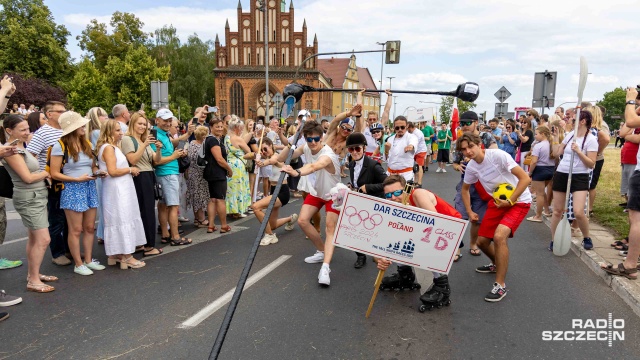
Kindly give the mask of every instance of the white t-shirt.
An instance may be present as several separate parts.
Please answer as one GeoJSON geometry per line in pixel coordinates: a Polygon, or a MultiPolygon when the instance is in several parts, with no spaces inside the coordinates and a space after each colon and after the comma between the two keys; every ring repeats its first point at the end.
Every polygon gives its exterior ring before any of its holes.
{"type": "MultiPolygon", "coordinates": [[[[474,184],[479,181],[488,194],[492,194],[494,189],[500,184],[505,183],[511,184],[515,187],[518,183],[518,178],[510,171],[518,165],[510,155],[502,150],[496,149],[486,149],[484,160],[480,164],[473,160],[469,162],[465,170],[464,181],[467,184],[474,184]]],[[[531,203],[532,199],[531,194],[527,188],[518,198],[517,202],[524,203],[531,203]]]]}
{"type": "Polygon", "coordinates": [[[388,168],[394,170],[400,170],[408,168],[413,168],[415,151],[418,147],[418,139],[413,135],[409,133],[405,133],[403,137],[399,138],[394,135],[387,140],[391,145],[388,158],[388,168]],[[412,151],[405,153],[404,148],[410,145],[413,145],[414,151],[412,151]]]}
{"type": "Polygon", "coordinates": [[[367,142],[365,150],[366,153],[372,153],[377,149],[378,145],[376,141],[373,137],[372,135],[369,127],[366,127],[363,132],[363,136],[364,135],[367,142]]]}
{"type": "Polygon", "coordinates": [[[549,142],[546,140],[544,140],[535,144],[531,153],[532,156],[536,156],[538,158],[537,161],[536,166],[555,166],[555,160],[550,158],[549,142]]]}
{"type": "MultiPolygon", "coordinates": [[[[417,149],[414,154],[418,154],[422,153],[427,152],[425,141],[418,141],[417,145],[417,149]]],[[[421,130],[420,130],[416,128],[411,134],[417,138],[418,140],[422,140],[424,139],[424,135],[421,130]]]]}
{"type": "MultiPolygon", "coordinates": [[[[565,138],[562,143],[567,144],[564,149],[563,157],[562,157],[556,172],[569,173],[570,168],[571,156],[572,151],[570,142],[574,140],[573,139],[574,132],[572,130],[565,138]]],[[[589,152],[598,152],[598,144],[597,137],[594,136],[589,132],[583,146],[583,137],[576,138],[577,145],[581,148],[581,150],[585,155],[589,152]]],[[[576,156],[574,156],[573,167],[573,174],[582,174],[589,173],[592,169],[587,168],[581,160],[576,156]]]]}
{"type": "Polygon", "coordinates": [[[315,185],[309,193],[313,196],[326,200],[330,200],[329,192],[337,183],[341,181],[340,174],[340,166],[338,157],[328,145],[324,145],[322,149],[317,154],[312,154],[311,150],[305,145],[303,152],[307,160],[311,163],[317,162],[320,157],[327,156],[331,159],[334,169],[334,174],[330,174],[326,169],[327,168],[319,170],[314,173],[316,176],[315,181],[315,185]]]}

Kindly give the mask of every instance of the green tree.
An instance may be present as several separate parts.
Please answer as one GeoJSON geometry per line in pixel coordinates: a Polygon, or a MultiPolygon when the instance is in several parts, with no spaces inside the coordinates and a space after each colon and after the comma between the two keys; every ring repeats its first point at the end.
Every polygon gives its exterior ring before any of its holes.
{"type": "Polygon", "coordinates": [[[99,69],[103,69],[107,64],[111,57],[116,57],[123,59],[130,50],[137,47],[149,45],[149,35],[142,30],[144,23],[139,20],[134,14],[128,13],[123,13],[118,11],[113,14],[109,25],[113,30],[112,34],[108,34],[107,25],[99,22],[94,18],[76,39],[79,41],[79,46],[82,50],[86,51],[89,58],[93,60],[95,65],[99,69]]]}
{"type": "Polygon", "coordinates": [[[77,70],[73,78],[66,86],[69,90],[67,97],[70,105],[76,111],[80,113],[84,113],[94,106],[99,106],[108,109],[113,105],[112,99],[112,95],[106,84],[106,79],[104,74],[99,71],[89,59],[85,57],[79,65],[77,70]]]}
{"type": "Polygon", "coordinates": [[[62,25],[57,25],[48,7],[44,5],[43,0],[0,0],[1,11],[0,12],[0,70],[20,73],[28,77],[35,77],[55,83],[59,83],[70,78],[73,70],[69,53],[66,49],[67,37],[71,33],[62,25]]]}
{"type": "Polygon", "coordinates": [[[604,93],[603,98],[597,105],[601,105],[606,109],[606,113],[604,117],[605,122],[608,124],[610,129],[617,129],[622,120],[624,114],[626,98],[626,91],[621,87],[619,87],[609,92],[604,93]],[[612,119],[612,116],[621,117],[616,119],[612,119]]]}
{"type": "Polygon", "coordinates": [[[154,59],[148,54],[148,50],[143,46],[138,46],[126,52],[123,59],[116,57],[110,57],[105,67],[104,72],[106,85],[110,89],[113,102],[125,104],[132,108],[137,108],[142,104],[150,104],[151,100],[150,85],[151,81],[156,80],[167,81],[170,71],[170,66],[159,67],[154,59]]]}
{"type": "MultiPolygon", "coordinates": [[[[446,96],[442,98],[441,105],[439,109],[439,113],[441,122],[445,123],[449,123],[451,119],[454,97],[450,96],[446,96]]],[[[475,103],[463,101],[459,99],[457,103],[459,114],[461,114],[467,111],[472,110],[476,107],[475,103]]]]}

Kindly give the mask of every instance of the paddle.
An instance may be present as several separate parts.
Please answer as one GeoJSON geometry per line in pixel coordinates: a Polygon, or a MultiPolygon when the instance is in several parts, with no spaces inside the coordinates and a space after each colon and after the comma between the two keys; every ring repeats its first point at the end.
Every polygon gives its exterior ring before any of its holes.
{"type": "MultiPolygon", "coordinates": [[[[553,235],[553,253],[557,256],[564,256],[569,252],[571,244],[571,227],[568,221],[568,207],[572,176],[575,153],[572,150],[571,154],[570,163],[567,186],[563,215],[553,235]]],[[[587,63],[585,58],[581,56],[580,59],[580,71],[578,95],[578,105],[573,128],[574,134],[572,141],[574,144],[576,141],[580,116],[580,105],[582,101],[584,89],[585,89],[588,73],[587,63]]],[[[567,146],[571,146],[571,144],[567,144],[567,146]]],[[[582,209],[578,209],[578,211],[582,211],[582,209]]]]}

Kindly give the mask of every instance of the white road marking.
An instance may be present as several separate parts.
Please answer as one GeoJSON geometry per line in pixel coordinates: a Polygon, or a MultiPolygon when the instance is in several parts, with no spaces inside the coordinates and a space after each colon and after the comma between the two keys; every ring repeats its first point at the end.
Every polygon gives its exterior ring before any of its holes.
{"type": "MultiPolygon", "coordinates": [[[[211,303],[194,315],[176,327],[183,329],[189,329],[198,325],[225,305],[231,300],[236,288],[235,287],[211,303]]],[[[251,286],[274,270],[279,266],[293,256],[290,255],[283,255],[250,277],[248,279],[243,290],[246,291],[251,286]]]]}

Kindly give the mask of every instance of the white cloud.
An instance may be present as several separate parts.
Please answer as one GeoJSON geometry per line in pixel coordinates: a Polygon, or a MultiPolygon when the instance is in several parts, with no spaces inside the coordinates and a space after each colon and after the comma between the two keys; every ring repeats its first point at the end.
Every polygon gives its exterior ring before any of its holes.
{"type": "Polygon", "coordinates": [[[413,74],[409,77],[404,77],[397,81],[393,81],[392,85],[394,89],[412,90],[437,91],[448,91],[449,89],[454,90],[456,86],[467,81],[463,75],[445,72],[437,73],[431,72],[433,73],[423,73],[413,74]]]}
{"type": "Polygon", "coordinates": [[[534,73],[530,74],[523,74],[501,75],[494,75],[484,76],[480,79],[482,85],[497,86],[505,86],[508,90],[510,86],[512,87],[529,87],[533,86],[534,80],[534,73]]]}

